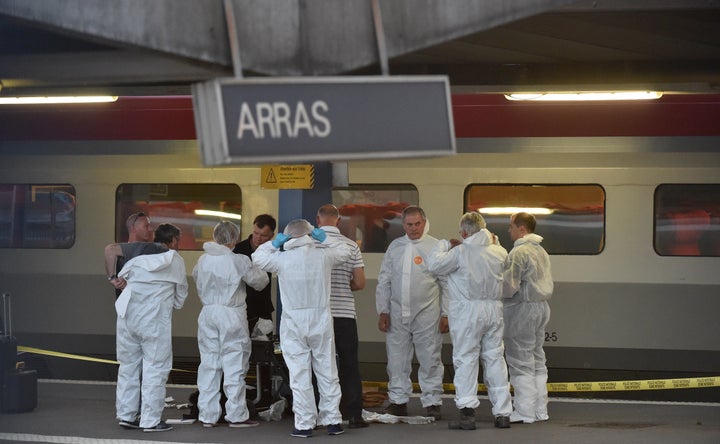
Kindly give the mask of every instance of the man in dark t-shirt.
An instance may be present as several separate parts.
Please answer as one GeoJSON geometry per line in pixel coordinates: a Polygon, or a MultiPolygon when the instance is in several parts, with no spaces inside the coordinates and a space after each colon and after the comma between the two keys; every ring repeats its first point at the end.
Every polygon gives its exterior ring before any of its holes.
{"type": "MultiPolygon", "coordinates": [[[[276,228],[276,221],[270,214],[261,214],[256,217],[253,222],[253,229],[252,233],[248,238],[237,244],[233,250],[234,253],[251,257],[252,253],[263,243],[273,238],[274,232],[276,228]]],[[[259,318],[270,319],[274,310],[271,294],[271,285],[269,282],[266,287],[259,291],[257,291],[248,286],[246,300],[249,332],[252,334],[253,329],[259,318]]],[[[270,272],[268,276],[270,279],[270,272]]]]}

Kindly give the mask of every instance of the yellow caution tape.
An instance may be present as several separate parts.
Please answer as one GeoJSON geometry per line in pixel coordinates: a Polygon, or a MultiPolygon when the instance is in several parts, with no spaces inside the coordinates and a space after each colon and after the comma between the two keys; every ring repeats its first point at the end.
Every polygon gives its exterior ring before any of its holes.
{"type": "MultiPolygon", "coordinates": [[[[603,382],[585,382],[547,383],[548,392],[584,392],[607,391],[636,391],[649,390],[703,388],[720,386],[720,376],[714,376],[712,377],[686,378],[681,378],[654,380],[605,381],[603,382]]],[[[387,382],[363,381],[363,387],[372,387],[387,390],[387,382]]],[[[443,384],[443,391],[453,392],[455,388],[453,384],[443,384]]],[[[483,392],[487,392],[487,387],[483,384],[478,384],[478,391],[483,392]]],[[[413,390],[420,390],[419,384],[413,383],[413,390]]]]}
{"type": "MultiPolygon", "coordinates": [[[[585,392],[608,391],[632,391],[699,388],[720,387],[720,376],[711,376],[713,377],[681,378],[650,380],[638,380],[591,382],[575,382],[547,383],[548,392],[585,392]]],[[[114,364],[119,364],[117,361],[59,352],[23,346],[18,346],[18,351],[43,355],[95,362],[114,364]]],[[[363,381],[363,387],[377,388],[387,390],[387,382],[363,381]]],[[[456,389],[453,384],[446,383],[442,385],[444,391],[452,392],[456,389]]],[[[478,384],[478,391],[486,393],[487,387],[483,384],[478,384]]],[[[174,371],[181,372],[196,373],[196,370],[172,369],[174,371]]],[[[413,383],[413,390],[420,390],[419,384],[413,383]]]]}
{"type": "Polygon", "coordinates": [[[720,386],[720,376],[713,377],[681,378],[650,380],[606,381],[602,382],[585,382],[563,383],[548,383],[548,391],[553,392],[574,392],[597,391],[633,391],[671,389],[682,389],[699,388],[716,387],[720,386]]]}
{"type": "Polygon", "coordinates": [[[65,353],[46,350],[31,347],[17,346],[18,351],[37,354],[42,355],[58,357],[87,361],[104,363],[113,364],[118,364],[117,361],[91,357],[72,354],[65,353]]]}
{"type": "MultiPolygon", "coordinates": [[[[119,364],[117,361],[80,355],[66,353],[23,346],[18,346],[17,349],[19,352],[23,352],[56,357],[86,361],[113,364],[119,364]]],[[[196,373],[196,371],[180,369],[174,369],[173,367],[172,371],[194,373],[196,373]]]]}

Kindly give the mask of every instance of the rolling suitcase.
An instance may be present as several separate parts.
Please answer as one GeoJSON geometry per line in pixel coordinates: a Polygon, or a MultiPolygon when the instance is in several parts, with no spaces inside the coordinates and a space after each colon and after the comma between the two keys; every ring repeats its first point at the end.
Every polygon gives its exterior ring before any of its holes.
{"type": "Polygon", "coordinates": [[[2,386],[2,395],[1,397],[3,413],[21,413],[33,411],[37,406],[37,370],[14,370],[6,373],[2,386]]]}
{"type": "Polygon", "coordinates": [[[37,371],[17,369],[17,342],[12,333],[10,299],[10,294],[4,293],[2,297],[3,301],[3,335],[0,339],[1,354],[0,383],[0,413],[19,413],[33,411],[37,405],[37,371]]]}
{"type": "Polygon", "coordinates": [[[17,341],[12,335],[12,329],[10,315],[10,303],[9,294],[5,293],[2,294],[3,304],[3,315],[2,319],[3,325],[3,333],[0,337],[0,378],[2,378],[7,371],[14,370],[16,367],[17,355],[17,341]]]}
{"type": "Polygon", "coordinates": [[[17,348],[17,343],[14,337],[4,336],[0,336],[0,376],[11,370],[14,370],[16,366],[17,348]]]}

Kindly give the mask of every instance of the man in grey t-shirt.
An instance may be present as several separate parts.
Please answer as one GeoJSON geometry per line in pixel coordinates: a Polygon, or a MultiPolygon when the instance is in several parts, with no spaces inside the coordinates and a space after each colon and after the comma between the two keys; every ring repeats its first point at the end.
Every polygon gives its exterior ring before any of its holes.
{"type": "Polygon", "coordinates": [[[105,267],[108,281],[116,288],[116,298],[118,297],[125,285],[125,282],[116,276],[128,260],[141,255],[163,253],[168,251],[168,245],[158,241],[152,242],[154,234],[150,224],[149,216],[142,212],[131,214],[127,219],[126,223],[128,232],[128,243],[113,243],[105,247],[105,267]]]}

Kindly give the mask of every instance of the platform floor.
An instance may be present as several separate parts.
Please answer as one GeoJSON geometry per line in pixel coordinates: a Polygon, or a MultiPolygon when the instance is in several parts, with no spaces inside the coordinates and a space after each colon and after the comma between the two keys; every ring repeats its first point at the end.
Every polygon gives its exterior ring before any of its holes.
{"type": "MultiPolygon", "coordinates": [[[[345,435],[328,436],[324,429],[316,429],[312,441],[352,443],[389,443],[438,444],[452,440],[457,442],[518,443],[590,444],[609,443],[720,443],[720,403],[670,403],[631,401],[606,401],[551,398],[549,408],[551,421],[527,425],[519,424],[503,430],[493,428],[489,402],[483,397],[477,412],[479,422],[475,431],[448,430],[448,421],[458,417],[451,395],[444,398],[443,419],[435,423],[419,425],[375,423],[364,429],[346,429],[345,435]]],[[[18,414],[0,414],[0,442],[27,442],[123,444],[156,442],[175,443],[228,443],[247,442],[270,443],[303,440],[289,436],[293,424],[292,415],[286,413],[281,421],[261,422],[259,427],[248,429],[233,429],[223,426],[207,429],[198,424],[175,425],[174,430],[161,433],[144,433],[138,430],[124,430],[115,421],[115,385],[111,383],[41,380],[38,387],[39,396],[38,407],[33,412],[18,414]]],[[[167,393],[179,403],[185,403],[194,386],[169,386],[167,393]]],[[[170,407],[165,410],[165,418],[181,418],[187,410],[170,407]]],[[[409,415],[421,415],[423,411],[417,398],[412,398],[409,407],[409,415]]]]}

